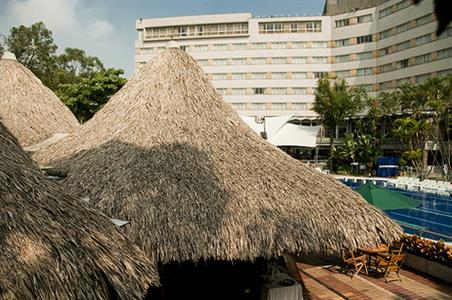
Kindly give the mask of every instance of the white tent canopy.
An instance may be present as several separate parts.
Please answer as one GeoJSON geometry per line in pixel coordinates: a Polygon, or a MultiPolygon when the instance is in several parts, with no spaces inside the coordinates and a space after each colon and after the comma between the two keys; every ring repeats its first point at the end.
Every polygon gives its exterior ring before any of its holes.
{"type": "Polygon", "coordinates": [[[269,142],[276,146],[288,146],[311,147],[316,147],[316,138],[321,126],[306,126],[288,123],[291,119],[295,119],[293,116],[289,115],[273,117],[265,117],[263,123],[257,123],[255,117],[241,116],[245,123],[258,134],[265,131],[268,142],[269,142]]]}

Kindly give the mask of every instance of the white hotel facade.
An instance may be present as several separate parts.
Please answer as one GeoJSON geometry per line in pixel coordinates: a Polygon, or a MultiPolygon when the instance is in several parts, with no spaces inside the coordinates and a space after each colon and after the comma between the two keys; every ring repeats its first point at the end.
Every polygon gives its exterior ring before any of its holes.
{"type": "Polygon", "coordinates": [[[248,13],[193,16],[137,20],[138,39],[135,44],[136,69],[164,49],[169,40],[173,39],[200,63],[214,85],[224,96],[225,101],[229,102],[242,116],[269,116],[292,115],[302,119],[316,119],[316,115],[312,110],[317,79],[326,73],[344,79],[351,85],[360,85],[372,94],[391,89],[401,82],[417,83],[429,77],[452,73],[452,26],[438,38],[435,33],[437,25],[433,11],[433,0],[424,0],[418,5],[413,5],[411,0],[390,0],[380,5],[331,16],[290,16],[254,17],[248,13]]]}

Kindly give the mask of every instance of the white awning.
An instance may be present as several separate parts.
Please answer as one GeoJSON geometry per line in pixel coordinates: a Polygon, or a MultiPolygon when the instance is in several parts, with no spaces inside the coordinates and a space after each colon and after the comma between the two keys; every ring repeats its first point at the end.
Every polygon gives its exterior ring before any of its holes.
{"type": "Polygon", "coordinates": [[[260,124],[256,122],[256,118],[254,117],[252,117],[240,115],[240,116],[245,123],[255,132],[260,136],[261,132],[264,132],[264,124],[262,123],[260,124]]]}
{"type": "Polygon", "coordinates": [[[312,147],[316,147],[316,141],[318,132],[321,126],[305,126],[287,123],[282,126],[282,127],[274,136],[268,139],[269,142],[276,146],[289,146],[312,147]]]}
{"type": "Polygon", "coordinates": [[[266,117],[265,120],[265,130],[267,135],[267,139],[269,139],[269,140],[293,117],[290,115],[282,115],[284,116],[272,117],[266,117]]]}

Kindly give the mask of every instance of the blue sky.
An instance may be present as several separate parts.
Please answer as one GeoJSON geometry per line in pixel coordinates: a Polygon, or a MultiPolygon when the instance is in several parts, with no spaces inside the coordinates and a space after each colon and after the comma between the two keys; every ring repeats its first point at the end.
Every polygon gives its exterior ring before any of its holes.
{"type": "Polygon", "coordinates": [[[62,0],[0,0],[0,33],[7,34],[11,26],[24,25],[28,26],[37,21],[43,21],[53,33],[55,41],[61,51],[66,47],[80,48],[86,50],[88,54],[97,56],[109,67],[121,68],[125,70],[127,78],[133,74],[134,62],[134,42],[136,38],[135,20],[139,18],[148,18],[219,13],[250,12],[254,15],[265,15],[312,14],[317,15],[321,14],[324,4],[324,0],[181,0],[62,0]]]}

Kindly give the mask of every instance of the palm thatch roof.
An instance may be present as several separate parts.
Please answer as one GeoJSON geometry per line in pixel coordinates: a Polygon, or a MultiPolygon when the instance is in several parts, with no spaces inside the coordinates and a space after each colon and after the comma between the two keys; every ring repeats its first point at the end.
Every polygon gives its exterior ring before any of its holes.
{"type": "Polygon", "coordinates": [[[155,267],[137,247],[123,237],[107,217],[62,192],[58,186],[46,178],[19,145],[17,141],[0,121],[0,299],[118,299],[137,299],[145,297],[149,285],[158,283],[158,277],[155,267]]]}
{"type": "Polygon", "coordinates": [[[17,61],[13,58],[5,58],[0,59],[0,119],[18,140],[22,147],[26,147],[43,141],[51,137],[57,133],[69,133],[79,125],[78,121],[71,112],[50,89],[43,85],[39,79],[29,70],[17,61]]]}
{"type": "Polygon", "coordinates": [[[292,158],[254,134],[213,87],[196,61],[180,49],[167,49],[140,70],[93,118],[74,133],[36,156],[41,163],[54,166],[59,172],[68,173],[63,183],[68,189],[82,197],[88,197],[94,206],[110,216],[133,221],[127,232],[143,250],[160,261],[181,261],[208,258],[227,260],[246,260],[258,257],[273,257],[285,252],[335,252],[345,248],[353,248],[398,239],[402,229],[383,213],[370,205],[357,194],[330,176],[322,174],[292,158]]]}

